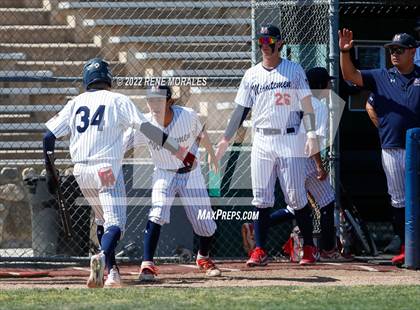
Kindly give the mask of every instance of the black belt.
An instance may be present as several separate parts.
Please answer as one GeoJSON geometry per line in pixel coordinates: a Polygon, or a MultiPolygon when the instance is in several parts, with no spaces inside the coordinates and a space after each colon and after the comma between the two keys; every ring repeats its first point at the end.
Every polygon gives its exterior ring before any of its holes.
{"type": "Polygon", "coordinates": [[[295,129],[294,127],[290,127],[283,130],[284,129],[266,128],[256,128],[256,131],[264,135],[275,135],[288,134],[295,133],[295,129]]]}

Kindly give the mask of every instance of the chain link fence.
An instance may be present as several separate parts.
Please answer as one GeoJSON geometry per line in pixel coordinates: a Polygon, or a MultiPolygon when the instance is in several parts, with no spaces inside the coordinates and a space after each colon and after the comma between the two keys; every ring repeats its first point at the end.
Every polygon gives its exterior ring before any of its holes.
{"type": "MultiPolygon", "coordinates": [[[[81,75],[83,64],[87,59],[99,56],[110,62],[114,77],[114,91],[128,95],[141,111],[146,112],[145,86],[158,82],[161,77],[171,81],[176,103],[190,107],[197,111],[206,127],[212,143],[216,144],[223,134],[234,106],[233,102],[241,79],[246,69],[261,60],[261,56],[253,38],[260,25],[270,23],[280,26],[285,42],[282,52],[283,57],[299,62],[306,69],[315,66],[327,67],[329,52],[329,1],[111,1],[5,0],[0,2],[0,134],[1,138],[0,220],[0,258],[10,261],[24,259],[67,260],[87,257],[98,248],[90,206],[76,203],[81,194],[72,174],[72,166],[69,156],[67,139],[56,142],[56,163],[60,169],[63,191],[69,205],[75,237],[69,241],[64,237],[54,197],[46,190],[42,154],[42,137],[46,121],[62,109],[67,101],[82,92],[81,75]]],[[[252,134],[248,119],[236,136],[232,147],[222,160],[221,173],[214,174],[207,168],[206,154],[202,152],[202,167],[214,210],[251,210],[252,191],[250,175],[250,149],[252,134]]],[[[124,174],[129,201],[127,230],[118,250],[118,258],[141,259],[143,234],[150,205],[153,166],[147,149],[139,149],[134,153],[127,153],[124,163],[124,174]]],[[[181,207],[172,208],[171,223],[164,226],[156,255],[162,259],[190,259],[197,249],[197,241],[181,207]]],[[[246,256],[242,247],[241,226],[244,221],[232,220],[219,220],[212,255],[221,258],[246,256]]],[[[269,244],[271,255],[278,255],[292,228],[290,223],[271,229],[269,244]]],[[[285,206],[277,185],[276,209],[285,206]]]]}

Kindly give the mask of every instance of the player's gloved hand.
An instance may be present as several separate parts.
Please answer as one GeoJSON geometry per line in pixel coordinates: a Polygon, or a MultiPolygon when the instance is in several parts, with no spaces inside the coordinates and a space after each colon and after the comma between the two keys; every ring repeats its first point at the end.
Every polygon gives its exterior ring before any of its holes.
{"type": "Polygon", "coordinates": [[[345,28],[341,31],[338,31],[339,39],[339,45],[340,51],[345,52],[349,51],[353,46],[353,34],[351,30],[345,28]]]}
{"type": "Polygon", "coordinates": [[[184,147],[180,145],[177,152],[173,155],[177,156],[175,157],[182,161],[185,167],[189,167],[189,168],[193,166],[196,159],[195,155],[189,152],[186,147],[184,147]]]}
{"type": "Polygon", "coordinates": [[[308,132],[307,135],[306,143],[305,144],[305,154],[309,157],[313,156],[315,154],[319,153],[319,145],[318,140],[315,133],[314,132],[308,132]]]}
{"type": "Polygon", "coordinates": [[[46,181],[48,190],[50,194],[54,195],[58,192],[57,191],[59,185],[58,181],[59,175],[58,171],[54,171],[54,168],[49,165],[46,165],[46,181]]]}
{"type": "Polygon", "coordinates": [[[223,139],[218,143],[217,148],[215,154],[217,162],[218,161],[220,161],[223,156],[228,148],[229,146],[229,142],[224,136],[223,139]]]}
{"type": "Polygon", "coordinates": [[[196,159],[195,155],[189,152],[188,152],[186,156],[183,161],[183,163],[185,167],[189,167],[189,168],[193,167],[196,159]]]}

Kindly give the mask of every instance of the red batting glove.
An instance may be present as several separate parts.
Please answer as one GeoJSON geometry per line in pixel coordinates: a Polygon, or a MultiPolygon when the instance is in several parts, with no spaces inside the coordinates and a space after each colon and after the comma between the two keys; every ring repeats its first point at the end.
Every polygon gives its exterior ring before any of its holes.
{"type": "Polygon", "coordinates": [[[194,163],[196,159],[195,155],[189,152],[188,152],[185,157],[183,161],[183,163],[185,166],[186,167],[193,167],[194,163]]]}

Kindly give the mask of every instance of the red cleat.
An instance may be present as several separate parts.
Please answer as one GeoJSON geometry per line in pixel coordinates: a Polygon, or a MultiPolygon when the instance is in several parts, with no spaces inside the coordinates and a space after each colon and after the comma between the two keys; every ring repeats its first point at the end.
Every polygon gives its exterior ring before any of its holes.
{"type": "Polygon", "coordinates": [[[402,244],[400,254],[393,257],[392,259],[392,263],[395,265],[400,266],[404,264],[405,260],[405,246],[403,245],[402,244]]]}
{"type": "Polygon", "coordinates": [[[262,248],[258,247],[256,247],[251,253],[249,258],[246,264],[249,267],[262,266],[266,266],[268,262],[268,257],[266,253],[262,248]]]}
{"type": "Polygon", "coordinates": [[[318,257],[318,252],[316,247],[305,245],[307,246],[303,246],[303,255],[299,263],[300,265],[304,265],[313,264],[317,261],[318,257]]]}
{"type": "Polygon", "coordinates": [[[217,268],[213,261],[209,258],[201,258],[203,259],[198,259],[196,260],[196,264],[199,268],[201,270],[205,272],[208,277],[216,277],[221,276],[221,272],[220,269],[217,268]]]}

